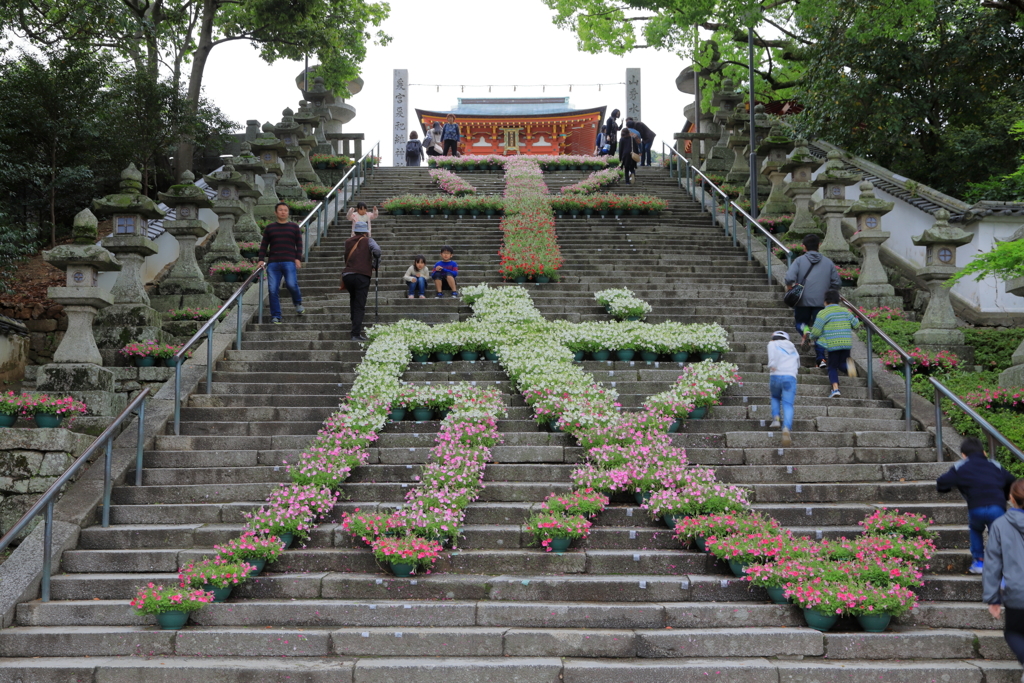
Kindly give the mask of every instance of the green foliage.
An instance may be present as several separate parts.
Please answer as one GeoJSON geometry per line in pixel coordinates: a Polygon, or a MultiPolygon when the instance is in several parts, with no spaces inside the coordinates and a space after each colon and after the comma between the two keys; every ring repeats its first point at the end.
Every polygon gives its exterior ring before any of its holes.
{"type": "MultiPolygon", "coordinates": [[[[969,183],[963,199],[969,203],[973,203],[984,200],[997,201],[1024,201],[1024,155],[1019,160],[1021,164],[1016,170],[1005,176],[994,175],[987,180],[975,183],[969,183]]],[[[1016,122],[1010,126],[1009,134],[1018,141],[1024,142],[1024,120],[1016,122]]]]}
{"type": "Polygon", "coordinates": [[[25,229],[12,225],[7,216],[0,212],[0,293],[11,292],[17,265],[34,252],[37,246],[34,236],[27,235],[25,229]]]}
{"type": "Polygon", "coordinates": [[[1024,238],[1014,241],[998,243],[991,251],[978,255],[965,267],[944,283],[945,287],[950,287],[958,281],[970,275],[974,275],[974,280],[979,281],[990,275],[1006,280],[1024,277],[1024,238]]]}
{"type": "Polygon", "coordinates": [[[1012,366],[1012,354],[1024,339],[1024,328],[1005,329],[976,328],[963,330],[966,344],[975,348],[975,363],[989,370],[1000,372],[1012,366]]]}
{"type": "MultiPolygon", "coordinates": [[[[913,336],[920,328],[920,323],[901,319],[877,319],[872,321],[895,342],[908,352],[914,348],[913,336]]],[[[873,353],[877,355],[892,348],[889,344],[876,335],[873,335],[872,344],[873,353]]],[[[856,332],[862,341],[866,340],[867,332],[862,325],[856,332]]]]}

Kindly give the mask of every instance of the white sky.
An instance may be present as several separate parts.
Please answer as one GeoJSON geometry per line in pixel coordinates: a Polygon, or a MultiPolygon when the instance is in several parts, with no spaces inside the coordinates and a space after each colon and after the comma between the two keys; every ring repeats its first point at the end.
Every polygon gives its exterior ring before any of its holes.
{"type": "MultiPolygon", "coordinates": [[[[387,47],[370,45],[362,68],[363,90],[348,101],[356,110],[356,117],[343,128],[346,133],[365,133],[366,145],[381,141],[384,164],[391,164],[392,69],[408,68],[412,84],[509,85],[489,91],[486,87],[446,88],[411,87],[410,108],[447,111],[457,105],[457,97],[569,96],[572,108],[581,109],[603,106],[625,112],[625,85],[578,87],[520,88],[513,93],[512,84],[569,84],[624,83],[626,67],[642,69],[642,118],[658,135],[654,151],[661,151],[661,141],[673,142],[672,134],[684,126],[683,107],[694,99],[676,89],[674,79],[687,64],[671,53],[642,49],[622,57],[606,54],[593,55],[577,51],[575,34],[552,24],[553,13],[539,0],[518,0],[513,4],[491,0],[451,0],[433,5],[411,0],[390,0],[391,16],[381,28],[394,39],[387,47]],[[445,33],[427,29],[430,8],[442,15],[441,27],[452,25],[445,33]]],[[[211,53],[204,77],[205,95],[243,128],[247,119],[278,122],[285,107],[296,109],[301,96],[293,81],[302,70],[302,62],[279,62],[271,66],[264,63],[252,47],[242,42],[218,45],[211,53]]]]}

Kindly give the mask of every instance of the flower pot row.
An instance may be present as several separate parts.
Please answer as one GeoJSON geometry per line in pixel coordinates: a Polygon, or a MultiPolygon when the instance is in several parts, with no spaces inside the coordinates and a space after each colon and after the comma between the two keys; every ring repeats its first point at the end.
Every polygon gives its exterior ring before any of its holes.
{"type": "Polygon", "coordinates": [[[442,352],[424,353],[413,353],[413,362],[424,363],[433,362],[451,362],[458,358],[464,361],[478,361],[482,356],[485,360],[492,361],[496,361],[499,359],[497,354],[489,350],[482,351],[470,350],[463,350],[457,353],[442,352]]]}
{"type": "Polygon", "coordinates": [[[88,409],[86,404],[69,396],[25,393],[16,394],[11,390],[0,395],[0,427],[13,427],[19,418],[30,419],[40,428],[58,428],[66,416],[73,413],[84,414],[88,409]]]}
{"type": "MultiPolygon", "coordinates": [[[[37,427],[42,428],[59,428],[63,422],[64,416],[47,413],[37,413],[32,414],[32,419],[37,427]]],[[[0,427],[13,427],[16,423],[19,417],[19,413],[0,413],[0,427]]]]}
{"type": "Polygon", "coordinates": [[[644,216],[658,216],[661,212],[657,210],[637,209],[573,209],[555,212],[555,218],[577,218],[600,217],[644,216]]]}
{"type": "Polygon", "coordinates": [[[541,284],[545,284],[551,282],[551,278],[546,275],[526,276],[528,275],[519,275],[510,279],[506,278],[506,281],[511,281],[520,284],[530,283],[541,284]]]}
{"type": "Polygon", "coordinates": [[[605,361],[613,360],[626,361],[632,361],[638,357],[641,361],[649,363],[658,361],[685,362],[695,362],[699,360],[705,360],[720,361],[722,352],[688,352],[684,351],[667,354],[661,354],[656,352],[631,349],[620,349],[615,351],[603,349],[595,351],[582,351],[578,350],[574,352],[574,360],[580,362],[584,360],[605,361]]]}
{"type": "Polygon", "coordinates": [[[474,208],[464,209],[455,209],[451,213],[447,213],[440,209],[428,208],[419,209],[405,208],[392,208],[389,213],[396,216],[406,215],[415,216],[442,216],[447,217],[451,215],[462,216],[494,216],[502,214],[498,209],[478,209],[474,208]]]}
{"type": "Polygon", "coordinates": [[[181,360],[172,356],[139,356],[133,358],[133,362],[136,367],[153,367],[158,365],[164,367],[176,367],[181,360]]]}
{"type": "Polygon", "coordinates": [[[436,420],[442,420],[446,418],[449,412],[448,408],[438,409],[423,406],[414,408],[400,407],[393,407],[388,417],[393,422],[408,421],[422,422],[436,420]]]}

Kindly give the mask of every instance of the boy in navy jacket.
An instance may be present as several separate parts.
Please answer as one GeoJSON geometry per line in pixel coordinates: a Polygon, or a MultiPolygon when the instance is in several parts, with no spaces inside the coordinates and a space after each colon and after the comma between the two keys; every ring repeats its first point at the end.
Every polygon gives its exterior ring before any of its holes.
{"type": "Polygon", "coordinates": [[[436,282],[436,298],[443,298],[443,284],[446,283],[452,292],[452,297],[457,298],[460,296],[458,291],[456,279],[458,275],[458,266],[456,262],[452,260],[453,249],[447,245],[442,247],[440,252],[441,260],[436,263],[431,274],[432,279],[436,282]]]}
{"type": "Polygon", "coordinates": [[[981,574],[983,570],[984,550],[983,531],[1005,513],[1007,496],[1016,478],[998,464],[985,456],[981,442],[977,438],[969,437],[961,443],[961,460],[937,479],[938,492],[950,492],[955,486],[966,500],[968,508],[970,546],[973,562],[969,570],[971,574],[981,574]]]}

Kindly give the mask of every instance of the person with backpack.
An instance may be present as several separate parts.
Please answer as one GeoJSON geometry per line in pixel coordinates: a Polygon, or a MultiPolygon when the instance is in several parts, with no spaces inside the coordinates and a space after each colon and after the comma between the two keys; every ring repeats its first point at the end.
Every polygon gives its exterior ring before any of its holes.
{"type": "Polygon", "coordinates": [[[426,135],[422,144],[428,156],[434,157],[443,155],[443,149],[441,137],[442,135],[442,128],[440,123],[435,121],[430,129],[428,129],[426,135]]]}
{"type": "MultiPolygon", "coordinates": [[[[814,325],[816,317],[825,306],[824,295],[830,290],[839,290],[842,284],[837,268],[833,262],[818,251],[821,238],[815,234],[807,234],[802,241],[805,250],[804,254],[794,259],[785,276],[785,282],[787,289],[787,302],[794,307],[795,328],[806,338],[805,330],[814,325]],[[794,302],[790,304],[789,298],[795,298],[794,302]]],[[[828,367],[825,357],[825,348],[819,344],[815,344],[816,362],[819,368],[824,369],[828,367]]]]}
{"type": "Polygon", "coordinates": [[[593,155],[594,156],[602,156],[609,155],[610,151],[610,145],[607,136],[607,128],[603,125],[597,136],[595,149],[593,155]]]}
{"type": "Polygon", "coordinates": [[[369,235],[369,226],[364,222],[357,222],[354,226],[352,236],[345,241],[345,265],[342,275],[342,289],[348,291],[350,296],[351,340],[356,341],[368,341],[363,331],[363,322],[367,297],[375,263],[381,258],[381,248],[369,235]]]}
{"type": "Polygon", "coordinates": [[[793,422],[795,401],[797,390],[797,377],[800,365],[800,355],[785,331],[775,331],[767,347],[770,378],[769,384],[772,418],[770,428],[774,430],[782,427],[782,447],[788,447],[792,445],[791,431],[793,422]]]}
{"type": "Polygon", "coordinates": [[[944,493],[956,488],[967,502],[971,552],[973,561],[968,573],[981,574],[984,568],[985,552],[983,533],[988,526],[991,539],[992,524],[1005,514],[1007,498],[1016,478],[994,461],[987,458],[980,440],[974,437],[967,437],[961,443],[961,459],[936,480],[937,491],[944,493]]]}
{"type": "Polygon", "coordinates": [[[989,612],[994,619],[999,619],[1001,611],[1005,612],[1004,617],[1004,638],[1020,663],[1024,665],[1024,508],[1024,479],[1015,479],[1009,488],[1010,509],[989,524],[988,546],[985,551],[982,574],[983,600],[988,606],[989,612]]]}
{"type": "Polygon", "coordinates": [[[859,326],[859,319],[845,306],[840,305],[840,296],[838,290],[829,290],[824,297],[825,308],[817,315],[813,327],[805,330],[805,338],[809,337],[824,346],[828,354],[827,363],[828,373],[832,388],[829,398],[841,397],[838,381],[838,372],[844,372],[851,377],[857,377],[855,364],[850,358],[853,336],[853,329],[859,326]]]}
{"type": "Polygon", "coordinates": [[[418,140],[418,132],[413,130],[410,134],[410,139],[407,143],[406,148],[406,166],[420,166],[424,154],[424,150],[422,142],[418,140]]]}

